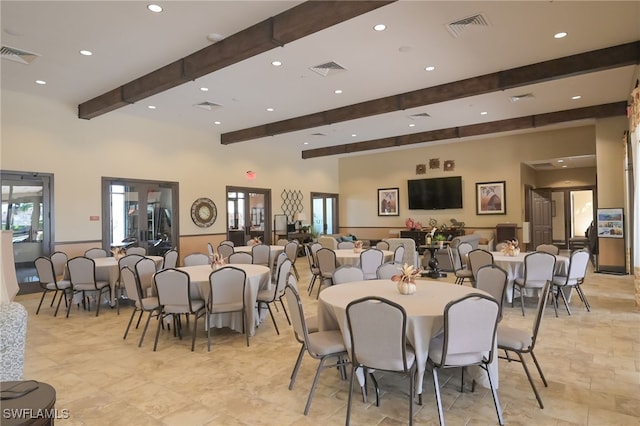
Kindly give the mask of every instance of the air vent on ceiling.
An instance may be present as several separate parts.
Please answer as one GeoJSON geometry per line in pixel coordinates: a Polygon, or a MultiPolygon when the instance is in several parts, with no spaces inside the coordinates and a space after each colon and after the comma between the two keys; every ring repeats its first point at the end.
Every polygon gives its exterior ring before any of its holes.
{"type": "Polygon", "coordinates": [[[211,111],[212,110],[221,107],[221,105],[211,102],[206,101],[194,105],[192,106],[199,108],[211,111]]]}
{"type": "Polygon", "coordinates": [[[554,170],[555,168],[555,166],[551,163],[547,163],[535,163],[530,165],[536,170],[554,170]]]}
{"type": "Polygon", "coordinates": [[[311,134],[311,136],[326,136],[326,134],[322,133],[315,133],[311,134]]]}
{"type": "Polygon", "coordinates": [[[447,28],[452,35],[457,38],[464,32],[472,28],[484,28],[489,27],[489,23],[484,14],[479,13],[474,15],[470,16],[451,22],[447,24],[447,28]]]}
{"type": "Polygon", "coordinates": [[[6,46],[2,46],[0,49],[2,59],[6,59],[24,64],[28,64],[35,60],[40,55],[30,52],[6,46]]]}
{"type": "Polygon", "coordinates": [[[339,72],[345,71],[346,69],[334,61],[314,66],[309,68],[312,71],[320,75],[325,77],[331,74],[332,75],[339,72]]]}
{"type": "Polygon", "coordinates": [[[518,102],[524,100],[529,100],[534,98],[534,95],[531,93],[525,93],[527,94],[516,95],[512,96],[509,98],[511,102],[518,102]]]}
{"type": "Polygon", "coordinates": [[[415,119],[419,119],[430,118],[431,116],[427,113],[417,113],[419,114],[414,114],[410,116],[410,118],[415,119]]]}

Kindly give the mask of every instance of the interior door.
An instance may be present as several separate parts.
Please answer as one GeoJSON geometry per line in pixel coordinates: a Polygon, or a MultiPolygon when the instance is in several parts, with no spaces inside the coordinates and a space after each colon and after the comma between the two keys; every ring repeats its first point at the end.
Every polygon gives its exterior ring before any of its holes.
{"type": "Polygon", "coordinates": [[[532,215],[531,219],[532,235],[532,245],[534,248],[541,244],[552,244],[553,240],[552,211],[552,207],[551,192],[548,190],[533,190],[531,193],[532,197],[531,204],[531,209],[532,215]]]}
{"type": "Polygon", "coordinates": [[[338,194],[311,193],[312,203],[312,207],[311,211],[312,215],[312,226],[315,234],[325,234],[327,235],[339,233],[338,212],[338,194]]]}
{"type": "Polygon", "coordinates": [[[270,203],[271,195],[271,190],[267,189],[248,188],[240,187],[227,187],[227,239],[234,242],[235,245],[246,245],[246,242],[254,238],[258,238],[266,244],[271,244],[271,207],[270,203]]]}
{"type": "Polygon", "coordinates": [[[177,246],[179,232],[177,219],[174,214],[177,210],[177,183],[103,178],[103,248],[138,246],[145,248],[150,255],[162,255],[172,248],[177,246]]]}

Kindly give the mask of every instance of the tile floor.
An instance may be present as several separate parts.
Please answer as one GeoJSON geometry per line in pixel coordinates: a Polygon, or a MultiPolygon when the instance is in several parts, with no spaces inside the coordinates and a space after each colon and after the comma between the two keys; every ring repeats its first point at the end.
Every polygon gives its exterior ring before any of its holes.
{"type": "MultiPolygon", "coordinates": [[[[121,339],[129,317],[129,308],[123,309],[119,317],[113,309],[103,309],[97,319],[92,312],[73,309],[69,318],[52,316],[54,310],[45,305],[37,317],[35,313],[40,293],[16,297],[29,311],[28,330],[24,377],[49,383],[57,389],[57,408],[69,410],[70,418],[55,422],[62,425],[344,425],[348,386],[332,368],[323,372],[309,415],[304,417],[303,411],[317,362],[305,356],[294,390],[288,391],[289,378],[299,347],[282,313],[275,313],[282,334],[277,336],[270,319],[261,324],[247,349],[243,335],[225,329],[214,331],[212,352],[206,351],[206,335],[202,327],[198,332],[195,352],[190,351],[190,334],[182,342],[167,332],[162,333],[157,352],[152,352],[153,332],[149,332],[142,348],[136,345],[141,330],[133,330],[126,340],[121,339]]],[[[547,389],[535,378],[546,408],[540,410],[520,364],[500,361],[500,396],[506,425],[640,425],[640,311],[634,306],[632,277],[590,273],[584,286],[593,310],[588,314],[577,297],[572,300],[573,316],[562,310],[558,319],[549,308],[543,322],[535,349],[549,384],[547,389]]],[[[497,424],[490,392],[482,388],[460,394],[459,373],[455,371],[448,375],[441,375],[445,419],[449,425],[497,424]]],[[[352,425],[389,425],[408,424],[408,410],[405,378],[387,373],[379,378],[383,393],[381,407],[354,399],[352,425]]],[[[430,425],[438,422],[431,374],[427,372],[422,406],[415,406],[415,424],[430,425]]],[[[529,327],[534,315],[534,300],[528,302],[526,318],[521,316],[519,307],[505,306],[504,321],[515,326],[529,327]]],[[[313,315],[317,303],[304,292],[310,277],[303,258],[297,264],[301,274],[300,286],[307,313],[313,315]]]]}

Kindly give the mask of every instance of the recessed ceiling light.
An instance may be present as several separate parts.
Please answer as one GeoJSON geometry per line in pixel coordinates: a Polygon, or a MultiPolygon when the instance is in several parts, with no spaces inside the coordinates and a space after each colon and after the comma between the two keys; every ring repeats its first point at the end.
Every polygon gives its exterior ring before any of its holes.
{"type": "Polygon", "coordinates": [[[200,90],[204,92],[208,92],[206,91],[210,90],[206,87],[201,87],[200,90]]]}
{"type": "Polygon", "coordinates": [[[214,121],[215,126],[216,125],[220,125],[222,123],[219,121],[214,121]]]}
{"type": "Polygon", "coordinates": [[[308,142],[303,142],[304,145],[308,145],[310,143],[308,142]]]}
{"type": "Polygon", "coordinates": [[[215,43],[222,40],[224,38],[221,34],[215,33],[211,33],[206,36],[207,40],[213,43],[215,43]]]}
{"type": "Polygon", "coordinates": [[[276,67],[278,67],[282,65],[282,62],[280,61],[275,60],[271,62],[272,65],[276,67]]]}
{"type": "Polygon", "coordinates": [[[554,38],[559,39],[566,37],[568,34],[565,32],[559,32],[555,34],[554,33],[554,38]]]}
{"type": "Polygon", "coordinates": [[[269,107],[268,109],[267,107],[267,111],[272,112],[274,111],[274,108],[269,107]]]}
{"type": "Polygon", "coordinates": [[[484,111],[480,112],[480,115],[486,115],[489,113],[487,111],[484,111]]]}
{"type": "Polygon", "coordinates": [[[42,80],[36,80],[35,83],[41,85],[45,85],[46,83],[46,81],[42,80]]]}
{"type": "Polygon", "coordinates": [[[79,53],[84,56],[91,56],[93,53],[91,51],[87,50],[80,50],[79,53]]]}
{"type": "Polygon", "coordinates": [[[558,163],[562,163],[565,161],[562,159],[557,160],[558,163]]]}
{"type": "Polygon", "coordinates": [[[149,104],[148,109],[156,109],[156,106],[154,105],[150,105],[149,104]]]}
{"type": "Polygon", "coordinates": [[[378,24],[373,27],[373,29],[376,31],[384,31],[386,29],[386,25],[384,24],[378,24]]]}
{"type": "Polygon", "coordinates": [[[161,6],[154,4],[150,4],[147,6],[148,10],[149,10],[155,13],[163,12],[161,11],[163,10],[161,6]]]}
{"type": "Polygon", "coordinates": [[[562,168],[566,168],[569,166],[565,165],[562,165],[562,168]]]}
{"type": "Polygon", "coordinates": [[[353,133],[355,134],[351,134],[351,137],[357,137],[357,134],[353,133]]]}
{"type": "Polygon", "coordinates": [[[337,89],[333,92],[336,94],[341,94],[344,92],[340,89],[337,89]]]}
{"type": "Polygon", "coordinates": [[[415,127],[415,123],[412,123],[407,126],[411,127],[415,127]]]}
{"type": "Polygon", "coordinates": [[[426,68],[425,66],[425,71],[431,71],[435,70],[435,67],[433,66],[427,66],[426,68]]]}
{"type": "Polygon", "coordinates": [[[577,96],[572,96],[571,99],[573,100],[577,100],[581,99],[581,96],[579,95],[575,95],[577,96]]]}

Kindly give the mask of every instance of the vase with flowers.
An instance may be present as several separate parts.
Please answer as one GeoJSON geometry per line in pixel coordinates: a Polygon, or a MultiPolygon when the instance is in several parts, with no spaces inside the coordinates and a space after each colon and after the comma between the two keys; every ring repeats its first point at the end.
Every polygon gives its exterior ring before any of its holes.
{"type": "Polygon", "coordinates": [[[257,236],[250,240],[250,245],[253,246],[262,244],[261,237],[259,236],[257,236]]]}
{"type": "Polygon", "coordinates": [[[226,261],[224,257],[217,253],[214,253],[212,257],[211,269],[216,270],[225,265],[226,261]]]}
{"type": "Polygon", "coordinates": [[[115,259],[118,260],[125,256],[126,254],[126,249],[124,248],[112,248],[111,251],[112,254],[115,259]]]}
{"type": "Polygon", "coordinates": [[[359,240],[355,241],[354,242],[354,246],[353,251],[356,253],[360,253],[363,249],[363,241],[359,240]]]}
{"type": "Polygon", "coordinates": [[[413,266],[405,263],[401,270],[401,274],[394,275],[391,279],[392,281],[397,282],[397,288],[399,293],[405,295],[410,295],[416,293],[416,286],[415,279],[419,274],[419,270],[413,266]]]}
{"type": "Polygon", "coordinates": [[[506,240],[501,250],[501,253],[508,256],[517,256],[520,252],[519,244],[516,238],[512,240],[506,240]]]}

